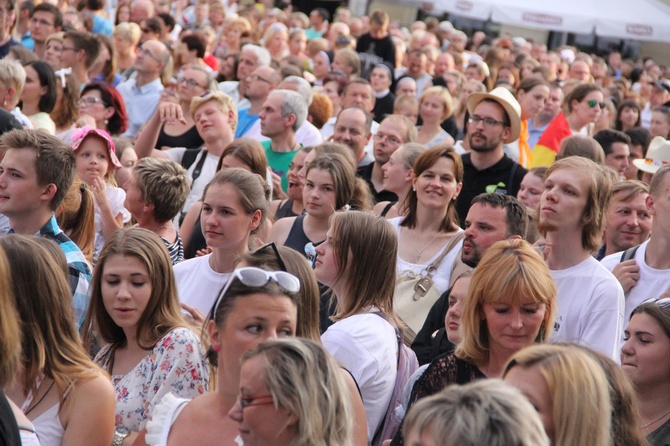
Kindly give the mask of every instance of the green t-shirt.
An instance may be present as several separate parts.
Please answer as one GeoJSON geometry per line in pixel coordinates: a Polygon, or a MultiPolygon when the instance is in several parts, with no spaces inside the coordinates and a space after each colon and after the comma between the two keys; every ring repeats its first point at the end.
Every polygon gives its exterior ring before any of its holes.
{"type": "Polygon", "coordinates": [[[282,189],[287,192],[288,186],[287,172],[295,155],[299,150],[288,152],[276,152],[271,149],[271,140],[267,140],[261,143],[265,151],[268,163],[274,173],[281,177],[282,181],[282,189]]]}

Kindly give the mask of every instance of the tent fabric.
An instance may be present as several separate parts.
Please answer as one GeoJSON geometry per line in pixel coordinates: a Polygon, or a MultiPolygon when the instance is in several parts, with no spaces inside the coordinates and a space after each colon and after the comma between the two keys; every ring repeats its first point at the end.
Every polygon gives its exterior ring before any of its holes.
{"type": "Polygon", "coordinates": [[[488,20],[505,24],[531,28],[587,34],[594,33],[601,36],[646,41],[670,42],[670,7],[658,0],[644,0],[632,2],[628,0],[547,0],[540,2],[536,0],[434,0],[433,10],[437,12],[446,12],[473,19],[488,20]]]}

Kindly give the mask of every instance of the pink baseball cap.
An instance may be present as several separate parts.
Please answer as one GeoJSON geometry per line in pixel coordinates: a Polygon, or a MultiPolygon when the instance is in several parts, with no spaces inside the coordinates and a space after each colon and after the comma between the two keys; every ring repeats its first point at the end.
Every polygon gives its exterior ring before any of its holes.
{"type": "Polygon", "coordinates": [[[106,131],[92,128],[88,124],[82,128],[75,131],[71,137],[71,146],[73,151],[75,151],[79,148],[85,137],[92,133],[97,135],[104,139],[107,142],[110,158],[115,169],[117,170],[122,168],[122,166],[116,155],[115,145],[110,135],[106,131]]]}

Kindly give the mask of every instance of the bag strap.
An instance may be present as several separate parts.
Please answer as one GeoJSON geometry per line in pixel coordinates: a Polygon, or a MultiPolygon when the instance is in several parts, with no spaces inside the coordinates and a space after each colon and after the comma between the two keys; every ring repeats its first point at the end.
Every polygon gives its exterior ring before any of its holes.
{"type": "Polygon", "coordinates": [[[207,150],[202,150],[202,155],[194,169],[193,173],[192,174],[192,182],[191,187],[192,189],[195,182],[200,175],[208,154],[207,150]]]}
{"type": "Polygon", "coordinates": [[[634,258],[637,251],[640,246],[641,245],[636,246],[628,249],[623,252],[620,261],[620,263],[634,258]]]}
{"type": "Polygon", "coordinates": [[[186,149],[182,157],[181,163],[180,163],[185,170],[188,170],[190,167],[195,161],[198,155],[202,149],[186,149]]]}
{"type": "Polygon", "coordinates": [[[432,273],[437,270],[437,269],[444,258],[464,237],[464,231],[461,232],[453,236],[452,238],[440,255],[426,268],[427,274],[428,276],[432,276],[432,273]]]}

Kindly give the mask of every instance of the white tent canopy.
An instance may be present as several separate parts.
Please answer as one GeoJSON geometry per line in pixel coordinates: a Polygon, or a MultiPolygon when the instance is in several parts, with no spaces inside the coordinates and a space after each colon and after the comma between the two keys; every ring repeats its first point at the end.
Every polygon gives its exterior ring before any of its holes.
{"type": "Polygon", "coordinates": [[[546,0],[542,1],[532,0],[434,0],[432,12],[441,13],[445,12],[479,20],[489,20],[508,25],[557,31],[587,34],[594,33],[599,36],[648,41],[670,42],[670,7],[656,0],[546,0]]]}

